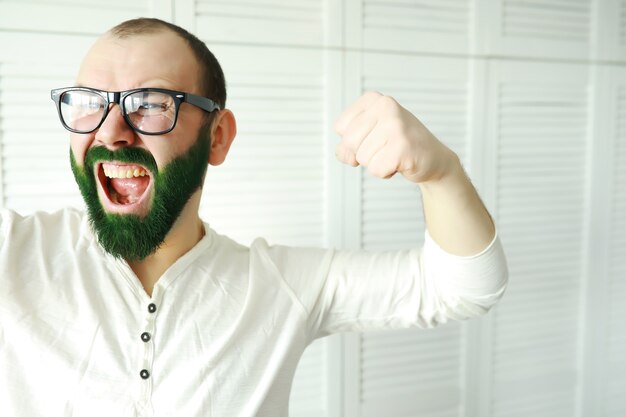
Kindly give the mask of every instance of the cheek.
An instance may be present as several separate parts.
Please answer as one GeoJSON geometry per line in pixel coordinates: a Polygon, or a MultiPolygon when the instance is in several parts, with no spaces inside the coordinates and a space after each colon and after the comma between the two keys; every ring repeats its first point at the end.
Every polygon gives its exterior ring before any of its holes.
{"type": "Polygon", "coordinates": [[[90,135],[84,135],[70,134],[70,146],[76,162],[80,166],[84,166],[85,156],[88,148],[91,142],[90,135]]]}
{"type": "Polygon", "coordinates": [[[152,155],[160,171],[170,163],[170,162],[186,152],[195,142],[198,134],[199,124],[202,119],[193,114],[180,110],[176,126],[172,131],[164,135],[150,136],[138,134],[138,141],[132,146],[138,146],[143,148],[152,155]]]}
{"type": "Polygon", "coordinates": [[[159,170],[160,171],[170,162],[177,156],[177,147],[172,144],[176,142],[174,137],[166,139],[162,137],[157,138],[159,139],[155,139],[146,146],[143,147],[154,159],[159,170]]]}
{"type": "Polygon", "coordinates": [[[156,162],[159,169],[161,169],[170,163],[170,162],[186,152],[195,143],[197,133],[188,129],[178,129],[178,126],[175,130],[166,135],[153,138],[151,142],[146,146],[147,150],[151,153],[156,162]]]}
{"type": "Polygon", "coordinates": [[[172,142],[171,146],[177,154],[181,154],[185,152],[196,143],[204,120],[204,113],[199,109],[193,108],[192,111],[185,112],[181,111],[179,117],[176,128],[170,133],[172,142]]]}

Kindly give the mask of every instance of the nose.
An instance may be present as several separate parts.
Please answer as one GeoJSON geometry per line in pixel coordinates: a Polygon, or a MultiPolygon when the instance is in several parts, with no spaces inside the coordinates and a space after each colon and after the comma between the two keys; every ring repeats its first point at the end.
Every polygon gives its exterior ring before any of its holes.
{"type": "Polygon", "coordinates": [[[112,105],[105,119],[95,134],[95,140],[110,149],[113,150],[132,145],[136,139],[136,134],[133,130],[127,123],[123,116],[119,105],[112,104],[112,105]]]}

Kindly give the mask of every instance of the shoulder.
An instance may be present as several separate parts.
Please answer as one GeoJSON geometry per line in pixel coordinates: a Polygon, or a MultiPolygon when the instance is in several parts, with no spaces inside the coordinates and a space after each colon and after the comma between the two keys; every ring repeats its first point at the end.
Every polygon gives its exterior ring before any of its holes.
{"type": "Polygon", "coordinates": [[[71,226],[79,227],[83,221],[85,214],[80,210],[73,208],[66,208],[54,212],[38,211],[28,215],[22,215],[12,210],[4,209],[0,211],[0,216],[2,224],[2,231],[14,230],[17,228],[31,229],[44,228],[57,228],[71,226]]]}
{"type": "Polygon", "coordinates": [[[27,215],[22,215],[14,211],[5,209],[0,211],[0,245],[10,241],[12,244],[27,243],[32,244],[36,242],[42,243],[46,241],[50,241],[64,237],[77,239],[81,234],[81,230],[86,226],[85,215],[82,211],[74,208],[67,208],[53,212],[48,212],[40,211],[27,215]]]}
{"type": "Polygon", "coordinates": [[[334,251],[329,249],[310,247],[294,247],[282,245],[271,245],[264,239],[259,238],[252,243],[250,249],[250,270],[263,271],[268,275],[279,279],[282,283],[287,284],[296,294],[322,286],[334,255],[334,251]]]}

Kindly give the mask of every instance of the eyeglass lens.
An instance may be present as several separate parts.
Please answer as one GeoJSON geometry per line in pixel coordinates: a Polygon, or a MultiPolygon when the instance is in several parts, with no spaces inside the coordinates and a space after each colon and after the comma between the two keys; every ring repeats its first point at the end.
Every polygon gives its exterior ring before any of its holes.
{"type": "Polygon", "coordinates": [[[67,91],[60,97],[60,108],[64,123],[70,128],[77,131],[83,131],[87,132],[93,130],[101,121],[106,108],[106,100],[98,94],[86,91],[67,91]]]}
{"type": "MultiPolygon", "coordinates": [[[[160,92],[146,91],[140,91],[128,95],[124,98],[123,105],[127,120],[133,128],[148,133],[157,133],[167,131],[173,127],[176,117],[176,106],[174,100],[171,96],[160,92]]],[[[60,99],[61,107],[61,113],[64,122],[69,128],[79,132],[90,132],[98,127],[106,111],[107,104],[106,99],[97,93],[83,90],[73,90],[64,92],[60,99]]]]}

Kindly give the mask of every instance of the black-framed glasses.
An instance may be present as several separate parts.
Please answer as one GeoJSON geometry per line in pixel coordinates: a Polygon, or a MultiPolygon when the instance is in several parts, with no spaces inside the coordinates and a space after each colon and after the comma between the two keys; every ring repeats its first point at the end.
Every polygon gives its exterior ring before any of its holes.
{"type": "Polygon", "coordinates": [[[186,102],[209,112],[220,110],[219,105],[210,99],[188,93],[158,88],[140,88],[117,92],[110,92],[84,87],[68,87],[51,90],[51,98],[55,102],[61,122],[66,129],[74,133],[87,134],[93,132],[101,126],[108,114],[112,103],[117,103],[120,107],[123,116],[128,125],[137,132],[148,135],[160,135],[170,132],[175,128],[181,103],[186,102]]]}

